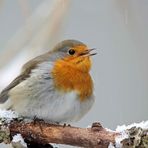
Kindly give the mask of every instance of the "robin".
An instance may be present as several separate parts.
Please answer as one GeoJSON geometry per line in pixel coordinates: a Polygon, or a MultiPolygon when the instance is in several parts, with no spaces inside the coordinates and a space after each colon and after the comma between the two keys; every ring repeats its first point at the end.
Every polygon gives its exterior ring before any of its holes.
{"type": "Polygon", "coordinates": [[[55,46],[52,51],[50,51],[35,58],[26,63],[22,68],[20,75],[13,80],[1,93],[0,96],[1,109],[10,109],[16,111],[19,115],[30,118],[35,118],[42,119],[46,121],[59,122],[71,122],[80,120],[90,109],[94,103],[93,86],[93,82],[91,77],[89,73],[91,67],[91,63],[90,56],[97,54],[90,52],[95,49],[90,49],[83,43],[79,41],[75,40],[64,40],[55,46]]]}

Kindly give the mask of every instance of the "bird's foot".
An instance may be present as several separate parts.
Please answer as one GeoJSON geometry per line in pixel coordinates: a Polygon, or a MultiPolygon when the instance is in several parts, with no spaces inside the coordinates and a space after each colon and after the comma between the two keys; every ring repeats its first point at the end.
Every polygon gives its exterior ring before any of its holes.
{"type": "Polygon", "coordinates": [[[42,122],[46,122],[42,119],[40,119],[36,116],[34,116],[33,121],[34,124],[41,122],[44,123],[42,122]]]}
{"type": "Polygon", "coordinates": [[[64,123],[63,126],[63,128],[67,127],[71,127],[71,125],[69,124],[64,123]]]}

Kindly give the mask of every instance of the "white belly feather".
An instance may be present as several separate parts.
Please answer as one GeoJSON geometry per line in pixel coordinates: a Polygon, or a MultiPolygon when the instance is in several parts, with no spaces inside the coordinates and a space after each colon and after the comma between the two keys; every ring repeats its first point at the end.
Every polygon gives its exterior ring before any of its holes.
{"type": "Polygon", "coordinates": [[[24,116],[33,118],[35,116],[38,118],[55,122],[78,121],[76,120],[78,120],[84,115],[88,112],[92,105],[94,101],[94,98],[89,98],[85,101],[81,102],[80,101],[77,97],[78,97],[76,93],[74,92],[64,94],[66,93],[64,93],[53,90],[53,91],[44,92],[44,94],[37,94],[36,96],[22,95],[16,96],[13,95],[9,97],[11,97],[13,109],[19,113],[24,116]]]}
{"type": "Polygon", "coordinates": [[[20,113],[20,115],[33,118],[35,116],[38,118],[54,122],[58,122],[75,121],[79,120],[80,118],[88,112],[92,105],[94,101],[94,99],[93,94],[91,97],[84,101],[80,101],[76,92],[63,93],[55,89],[53,83],[53,79],[50,77],[49,79],[49,71],[47,71],[47,66],[46,68],[47,65],[49,70],[49,65],[52,66],[51,62],[50,64],[46,62],[39,65],[38,69],[34,69],[31,74],[31,77],[28,78],[12,89],[9,93],[10,98],[9,102],[14,110],[19,113],[20,113]],[[43,66],[42,64],[47,64],[43,66]]]}

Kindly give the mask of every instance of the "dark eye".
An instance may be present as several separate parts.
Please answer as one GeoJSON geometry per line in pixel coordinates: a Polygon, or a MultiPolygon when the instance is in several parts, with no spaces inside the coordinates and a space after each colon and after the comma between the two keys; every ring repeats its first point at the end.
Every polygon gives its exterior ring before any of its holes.
{"type": "Polygon", "coordinates": [[[71,49],[67,52],[71,55],[74,55],[75,54],[75,50],[73,49],[71,49]]]}

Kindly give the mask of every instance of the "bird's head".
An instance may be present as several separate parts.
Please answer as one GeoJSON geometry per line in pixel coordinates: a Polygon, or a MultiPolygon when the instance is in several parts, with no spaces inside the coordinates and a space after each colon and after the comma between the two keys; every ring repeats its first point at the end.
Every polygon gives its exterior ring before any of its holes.
{"type": "Polygon", "coordinates": [[[91,63],[90,56],[92,56],[96,54],[97,53],[92,53],[92,51],[96,50],[94,49],[90,49],[83,43],[79,41],[75,40],[65,40],[63,41],[58,44],[57,45],[53,50],[53,52],[57,55],[55,56],[59,57],[59,61],[58,59],[57,62],[61,62],[63,61],[68,63],[72,65],[76,68],[80,70],[81,71],[85,72],[89,72],[89,71],[91,67],[91,63]]]}

